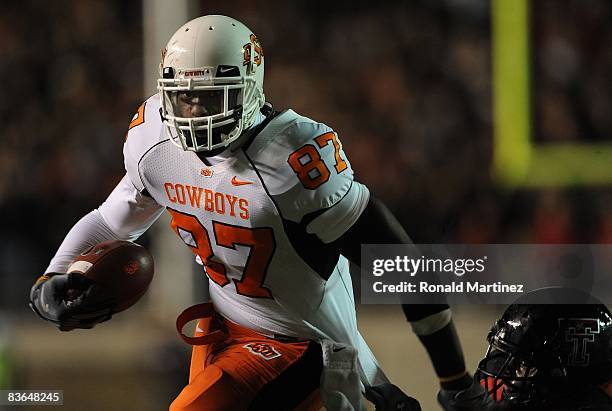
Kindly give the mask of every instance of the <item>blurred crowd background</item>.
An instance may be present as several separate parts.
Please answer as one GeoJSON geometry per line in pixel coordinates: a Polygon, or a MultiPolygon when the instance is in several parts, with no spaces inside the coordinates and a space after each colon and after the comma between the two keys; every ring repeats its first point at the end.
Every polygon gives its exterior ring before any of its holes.
{"type": "MultiPolygon", "coordinates": [[[[574,186],[565,188],[509,189],[498,186],[491,176],[493,133],[491,55],[491,4],[485,0],[425,0],[376,2],[356,0],[349,3],[315,0],[294,2],[272,1],[260,3],[245,0],[201,1],[198,14],[225,14],[238,18],[254,30],[262,41],[266,56],[266,95],[277,109],[292,108],[302,114],[326,123],[337,130],[358,178],[388,204],[416,242],[547,243],[612,243],[612,190],[605,186],[574,186]]],[[[0,82],[4,90],[0,105],[0,313],[25,313],[30,282],[42,272],[70,226],[87,212],[98,206],[123,175],[122,145],[129,121],[143,99],[142,73],[143,7],[140,1],[105,0],[55,1],[22,0],[0,2],[0,82]]],[[[540,0],[530,2],[532,54],[531,72],[534,138],[543,145],[563,141],[611,142],[612,133],[612,3],[606,0],[540,0]]]]}

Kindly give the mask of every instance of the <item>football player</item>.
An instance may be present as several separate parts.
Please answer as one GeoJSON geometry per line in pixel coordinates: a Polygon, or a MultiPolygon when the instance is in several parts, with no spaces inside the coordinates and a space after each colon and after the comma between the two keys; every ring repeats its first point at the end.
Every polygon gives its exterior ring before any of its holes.
{"type": "MultiPolygon", "coordinates": [[[[420,410],[418,403],[390,384],[357,329],[353,293],[347,260],[359,264],[361,243],[408,243],[409,237],[386,207],[353,177],[353,171],[337,134],[328,126],[287,110],[278,112],[265,102],[263,88],[265,54],[259,39],[245,25],[229,17],[212,15],[189,21],[174,34],[162,54],[158,92],[143,103],[130,123],[124,148],[126,174],[103,204],[80,220],[67,235],[42,278],[32,287],[31,305],[40,316],[64,329],[89,328],[111,317],[112,303],[96,285],[79,276],[64,274],[71,260],[86,248],[109,239],[136,240],[165,211],[170,212],[174,233],[191,249],[206,273],[211,303],[188,310],[186,320],[199,318],[188,384],[171,406],[171,410],[280,409],[316,409],[320,404],[316,395],[318,386],[329,409],[356,409],[362,406],[350,386],[352,368],[378,410],[420,410]],[[67,289],[81,289],[79,297],[67,302],[67,289]]],[[[444,397],[450,406],[461,405],[453,396],[471,385],[447,306],[404,307],[408,318],[428,351],[442,381],[444,397]]]]}
{"type": "Polygon", "coordinates": [[[488,334],[489,347],[485,357],[480,363],[476,375],[487,392],[486,406],[481,409],[517,411],[541,410],[554,411],[612,411],[612,314],[603,304],[543,305],[513,304],[509,306],[488,334]]]}

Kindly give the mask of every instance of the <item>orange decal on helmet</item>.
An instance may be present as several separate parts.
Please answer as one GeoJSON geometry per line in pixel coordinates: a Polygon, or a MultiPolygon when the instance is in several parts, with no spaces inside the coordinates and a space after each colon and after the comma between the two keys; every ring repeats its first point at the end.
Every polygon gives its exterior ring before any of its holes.
{"type": "Polygon", "coordinates": [[[255,53],[252,60],[258,67],[262,61],[263,53],[263,49],[260,42],[254,34],[250,34],[250,43],[246,43],[243,47],[244,57],[243,61],[243,65],[248,65],[251,61],[253,49],[255,53]]]}
{"type": "Polygon", "coordinates": [[[263,55],[264,57],[263,50],[263,49],[260,42],[254,34],[251,34],[250,38],[252,43],[253,43],[255,52],[254,61],[258,67],[261,63],[263,55]]]}
{"type": "Polygon", "coordinates": [[[249,64],[251,60],[251,43],[248,43],[243,46],[244,59],[243,60],[243,65],[245,65],[245,66],[249,64]]]}

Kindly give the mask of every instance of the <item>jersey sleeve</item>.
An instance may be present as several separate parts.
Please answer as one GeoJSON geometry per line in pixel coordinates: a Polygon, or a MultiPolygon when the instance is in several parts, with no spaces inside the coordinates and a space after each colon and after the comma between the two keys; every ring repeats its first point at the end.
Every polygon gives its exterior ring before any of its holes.
{"type": "Polygon", "coordinates": [[[139,173],[139,160],[148,142],[146,136],[146,126],[144,126],[145,120],[148,116],[147,109],[152,105],[145,101],[138,109],[131,121],[125,138],[126,138],[123,149],[124,163],[127,177],[132,184],[139,192],[143,192],[145,188],[139,173]]]}
{"type": "Polygon", "coordinates": [[[260,164],[262,175],[271,196],[278,208],[282,218],[303,225],[308,233],[317,235],[324,243],[332,242],[346,232],[357,220],[365,208],[369,199],[369,191],[365,186],[354,180],[354,173],[337,133],[326,125],[294,114],[294,119],[284,121],[280,118],[279,123],[285,125],[284,129],[267,131],[275,136],[266,146],[255,155],[260,164]]]}
{"type": "Polygon", "coordinates": [[[142,103],[134,115],[129,125],[123,149],[124,161],[127,176],[134,187],[141,193],[145,190],[142,173],[140,166],[140,161],[145,154],[164,138],[159,115],[159,96],[155,94],[142,103]]]}
{"type": "Polygon", "coordinates": [[[123,150],[126,173],[122,179],[100,207],[85,216],[75,224],[66,236],[49,265],[46,272],[64,272],[74,257],[89,247],[108,240],[126,240],[133,241],[141,235],[154,223],[164,210],[157,202],[147,195],[139,171],[138,164],[139,160],[149,147],[155,144],[159,138],[159,130],[155,128],[155,121],[144,122],[148,119],[154,119],[158,105],[157,99],[154,95],[139,107],[130,124],[123,150]]]}
{"type": "Polygon", "coordinates": [[[161,214],[164,209],[153,200],[145,196],[136,190],[126,175],[100,207],[86,215],[77,222],[68,233],[47,268],[45,272],[65,272],[69,265],[77,255],[86,249],[101,242],[111,240],[135,240],[151,226],[161,214]]]}
{"type": "Polygon", "coordinates": [[[143,234],[159,217],[165,209],[154,200],[136,189],[126,174],[104,202],[98,209],[106,224],[115,234],[118,238],[131,241],[135,240],[143,234]]]}
{"type": "Polygon", "coordinates": [[[368,188],[364,185],[354,180],[352,185],[343,197],[339,201],[311,220],[306,226],[306,231],[310,234],[316,234],[322,242],[327,243],[333,242],[340,237],[358,220],[368,203],[370,195],[368,188]]]}
{"type": "Polygon", "coordinates": [[[333,242],[348,230],[361,215],[369,199],[369,191],[366,186],[354,180],[354,173],[341,141],[336,132],[321,123],[297,123],[293,132],[298,134],[294,140],[299,143],[297,148],[288,155],[287,163],[293,174],[288,180],[294,185],[290,190],[276,198],[284,216],[305,226],[307,233],[316,235],[324,243],[333,242]]]}
{"type": "Polygon", "coordinates": [[[143,192],[145,188],[141,178],[139,174],[138,165],[138,161],[134,157],[131,145],[129,145],[127,139],[123,149],[124,159],[124,164],[126,172],[126,177],[133,187],[139,192],[143,192]]]}

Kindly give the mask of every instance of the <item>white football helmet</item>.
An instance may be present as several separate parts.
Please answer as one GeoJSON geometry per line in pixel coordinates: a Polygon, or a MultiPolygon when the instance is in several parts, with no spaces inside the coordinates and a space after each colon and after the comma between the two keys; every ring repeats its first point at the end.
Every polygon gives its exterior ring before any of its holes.
{"type": "Polygon", "coordinates": [[[208,15],[191,20],[176,31],[163,51],[158,88],[160,94],[162,118],[172,141],[184,150],[199,152],[218,152],[240,137],[241,133],[252,125],[265,100],[263,89],[264,69],[264,55],[260,42],[250,29],[237,20],[221,15],[208,15]]]}

